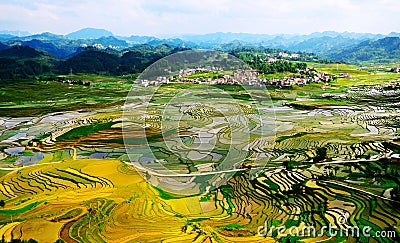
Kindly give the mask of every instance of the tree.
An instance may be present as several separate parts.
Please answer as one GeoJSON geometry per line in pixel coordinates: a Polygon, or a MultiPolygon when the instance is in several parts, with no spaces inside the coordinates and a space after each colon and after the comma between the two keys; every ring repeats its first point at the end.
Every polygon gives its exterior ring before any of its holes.
{"type": "Polygon", "coordinates": [[[326,170],[326,174],[329,178],[330,177],[333,175],[333,170],[332,172],[333,167],[329,165],[328,164],[325,168],[326,170]]]}
{"type": "Polygon", "coordinates": [[[395,187],[391,190],[391,191],[390,193],[392,198],[395,200],[399,200],[399,195],[400,195],[399,193],[400,189],[399,191],[399,186],[395,187]]]}
{"type": "Polygon", "coordinates": [[[323,147],[322,148],[318,148],[316,151],[316,155],[313,159],[313,162],[317,162],[316,163],[321,161],[325,159],[326,159],[327,155],[327,148],[323,147]]]}
{"type": "Polygon", "coordinates": [[[340,169],[340,167],[336,166],[332,169],[335,171],[335,176],[337,176],[337,173],[340,169]]]}
{"type": "Polygon", "coordinates": [[[16,239],[11,239],[11,243],[37,243],[39,242],[33,239],[26,240],[16,239]]]}

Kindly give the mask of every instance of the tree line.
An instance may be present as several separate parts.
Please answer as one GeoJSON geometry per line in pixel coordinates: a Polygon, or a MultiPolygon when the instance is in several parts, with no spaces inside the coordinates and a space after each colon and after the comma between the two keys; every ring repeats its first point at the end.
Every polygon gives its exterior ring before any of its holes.
{"type": "Polygon", "coordinates": [[[66,60],[60,60],[44,52],[25,46],[21,47],[19,46],[13,47],[7,50],[0,51],[0,80],[12,80],[36,78],[40,78],[44,76],[51,76],[67,74],[71,72],[76,73],[82,73],[108,75],[113,75],[117,76],[131,74],[140,73],[150,65],[160,59],[171,54],[188,49],[165,45],[161,45],[156,47],[145,45],[141,45],[120,52],[116,52],[112,50],[100,50],[92,47],[84,48],[78,53],[66,60]]]}
{"type": "MultiPolygon", "coordinates": [[[[177,47],[163,44],[159,46],[139,45],[120,52],[111,49],[101,50],[91,47],[83,48],[73,56],[65,60],[60,60],[43,51],[37,50],[27,46],[16,46],[6,50],[0,51],[0,80],[33,79],[72,73],[83,73],[119,76],[124,75],[141,73],[150,65],[162,58],[177,52],[188,50],[188,48],[177,47]]],[[[242,48],[229,51],[229,53],[237,57],[247,63],[251,68],[256,69],[263,73],[268,74],[287,72],[296,73],[307,68],[307,64],[299,60],[291,61],[279,58],[281,50],[273,49],[242,48]],[[269,62],[268,59],[274,57],[275,61],[269,62]]],[[[311,58],[312,54],[301,54],[301,58],[311,58]]]]}

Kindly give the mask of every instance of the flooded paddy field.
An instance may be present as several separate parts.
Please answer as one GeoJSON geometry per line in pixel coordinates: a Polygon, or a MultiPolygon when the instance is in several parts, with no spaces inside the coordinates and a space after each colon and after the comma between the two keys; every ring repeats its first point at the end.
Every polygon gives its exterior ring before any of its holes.
{"type": "MultiPolygon", "coordinates": [[[[276,233],[265,236],[258,234],[259,226],[295,226],[301,229],[312,226],[320,233],[323,226],[371,228],[371,232],[388,231],[399,232],[400,216],[398,196],[400,164],[390,158],[400,152],[400,146],[398,141],[400,108],[390,99],[380,99],[387,93],[365,89],[345,93],[348,104],[335,104],[301,107],[292,102],[316,102],[305,99],[295,101],[278,99],[268,103],[251,100],[197,99],[200,94],[195,90],[181,94],[177,100],[165,99],[174,96],[182,90],[169,86],[163,90],[163,96],[153,96],[154,101],[150,105],[142,101],[142,96],[138,93],[134,103],[99,109],[56,112],[34,117],[0,117],[0,164],[2,172],[0,188],[0,197],[7,205],[0,211],[1,233],[9,240],[13,234],[25,239],[38,237],[34,230],[41,227],[51,230],[52,240],[60,238],[68,242],[82,241],[83,237],[92,241],[165,241],[174,242],[210,239],[233,242],[245,239],[270,242],[282,241],[289,237],[277,238],[276,233]],[[160,220],[170,222],[163,225],[160,220]]],[[[369,242],[363,237],[321,235],[315,238],[307,236],[296,238],[300,240],[322,241],[329,238],[336,242],[348,239],[369,242]]],[[[386,239],[373,237],[377,242],[391,242],[386,239]]]]}

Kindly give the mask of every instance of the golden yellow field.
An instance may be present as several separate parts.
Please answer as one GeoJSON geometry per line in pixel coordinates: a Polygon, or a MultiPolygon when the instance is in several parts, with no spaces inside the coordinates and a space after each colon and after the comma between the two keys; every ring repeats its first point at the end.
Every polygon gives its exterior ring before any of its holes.
{"type": "MultiPolygon", "coordinates": [[[[0,235],[9,242],[12,238],[27,239],[34,239],[40,242],[55,242],[58,238],[68,242],[174,242],[190,241],[201,242],[215,242],[217,237],[227,242],[231,241],[237,242],[242,238],[231,236],[223,236],[214,228],[210,226],[202,228],[198,226],[189,226],[188,221],[215,216],[215,225],[219,224],[220,219],[230,217],[220,205],[216,205],[211,202],[199,202],[199,196],[169,199],[162,199],[157,191],[138,174],[133,167],[124,164],[117,160],[98,159],[68,160],[60,163],[37,165],[16,170],[6,175],[1,178],[2,192],[1,198],[6,200],[6,207],[0,211],[0,220],[9,222],[0,228],[0,235]]],[[[272,241],[261,237],[255,236],[244,241],[272,241]]]]}

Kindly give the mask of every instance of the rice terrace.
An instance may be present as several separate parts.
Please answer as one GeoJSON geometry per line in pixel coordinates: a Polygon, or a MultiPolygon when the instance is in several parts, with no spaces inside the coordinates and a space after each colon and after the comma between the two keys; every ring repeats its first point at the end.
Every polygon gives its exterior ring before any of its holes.
{"type": "MultiPolygon", "coordinates": [[[[72,111],[61,111],[38,116],[30,115],[1,118],[2,175],[0,187],[1,197],[4,207],[0,211],[1,224],[0,233],[7,242],[13,239],[33,239],[45,242],[54,242],[59,239],[68,242],[150,242],[213,241],[234,242],[247,241],[274,242],[294,238],[288,232],[278,233],[278,227],[316,227],[317,233],[328,224],[338,227],[371,227],[371,235],[377,232],[398,232],[398,159],[394,156],[400,152],[400,144],[397,140],[399,123],[399,112],[396,100],[400,92],[397,75],[381,72],[361,71],[358,66],[322,64],[314,63],[312,68],[334,74],[339,70],[348,72],[351,78],[337,78],[329,82],[315,82],[287,87],[271,86],[254,71],[237,69],[233,71],[207,66],[201,72],[188,68],[176,71],[169,70],[168,80],[155,77],[152,84],[143,78],[159,73],[156,64],[150,67],[138,77],[127,95],[126,104],[102,108],[72,111]],[[256,234],[263,225],[277,228],[266,236],[256,234]],[[198,73],[219,78],[198,78],[198,73]],[[341,217],[345,217],[346,225],[341,224],[341,217]]],[[[178,53],[161,60],[175,67],[174,59],[194,58],[196,62],[212,58],[226,64],[227,55],[211,52],[189,52],[189,56],[178,53]]],[[[368,240],[363,237],[321,235],[297,237],[305,242],[318,241],[368,240]]],[[[36,106],[35,112],[41,108],[40,101],[16,104],[14,109],[29,113],[29,106],[36,106]]],[[[98,82],[107,83],[101,76],[93,78],[93,83],[98,82]]],[[[377,242],[388,242],[387,238],[375,237],[377,242]]],[[[48,81],[35,81],[35,85],[47,85],[48,81]]],[[[130,82],[116,79],[108,82],[130,82]]],[[[110,85],[104,92],[116,88],[110,85]]]]}
{"type": "Polygon", "coordinates": [[[398,23],[389,8],[385,17],[381,6],[390,3],[398,16],[400,5],[391,0],[380,4],[366,3],[365,12],[371,20],[356,11],[360,4],[350,0],[339,3],[310,3],[303,6],[268,2],[268,6],[255,1],[253,7],[232,0],[222,6],[216,2],[213,10],[190,2],[156,3],[111,3],[101,8],[84,1],[59,4],[36,0],[28,6],[12,1],[0,4],[3,26],[10,28],[53,29],[63,33],[77,26],[77,20],[96,26],[110,26],[118,35],[103,29],[87,28],[64,35],[47,32],[32,34],[21,31],[0,31],[0,242],[196,242],[200,243],[223,242],[400,242],[400,33],[383,34],[372,26],[383,26],[370,9],[380,10],[389,28],[396,29],[389,23],[398,23]],[[348,21],[348,29],[372,30],[368,33],[340,31],[315,32],[309,23],[334,27],[352,15],[365,17],[365,28],[356,25],[357,21],[348,21]],[[261,34],[260,31],[275,33],[273,26],[277,23],[288,32],[295,33],[291,26],[298,21],[295,27],[303,34],[261,34]],[[322,19],[339,16],[329,25],[310,15],[326,14],[322,19]],[[6,13],[21,9],[21,22],[6,13]],[[110,8],[103,18],[89,13],[110,8]],[[127,29],[131,24],[139,34],[127,36],[127,29]],[[39,23],[45,19],[28,17],[46,15],[46,26],[39,23]],[[250,19],[256,23],[245,25],[250,30],[240,28],[250,19]],[[75,9],[87,9],[84,17],[75,9]],[[190,15],[194,25],[186,26],[190,15]],[[291,5],[305,16],[291,10],[291,5]],[[197,11],[204,14],[200,21],[197,11]],[[355,11],[349,14],[345,6],[355,11]],[[340,8],[340,15],[332,6],[340,8]],[[54,11],[50,17],[46,11],[54,11]]]}

